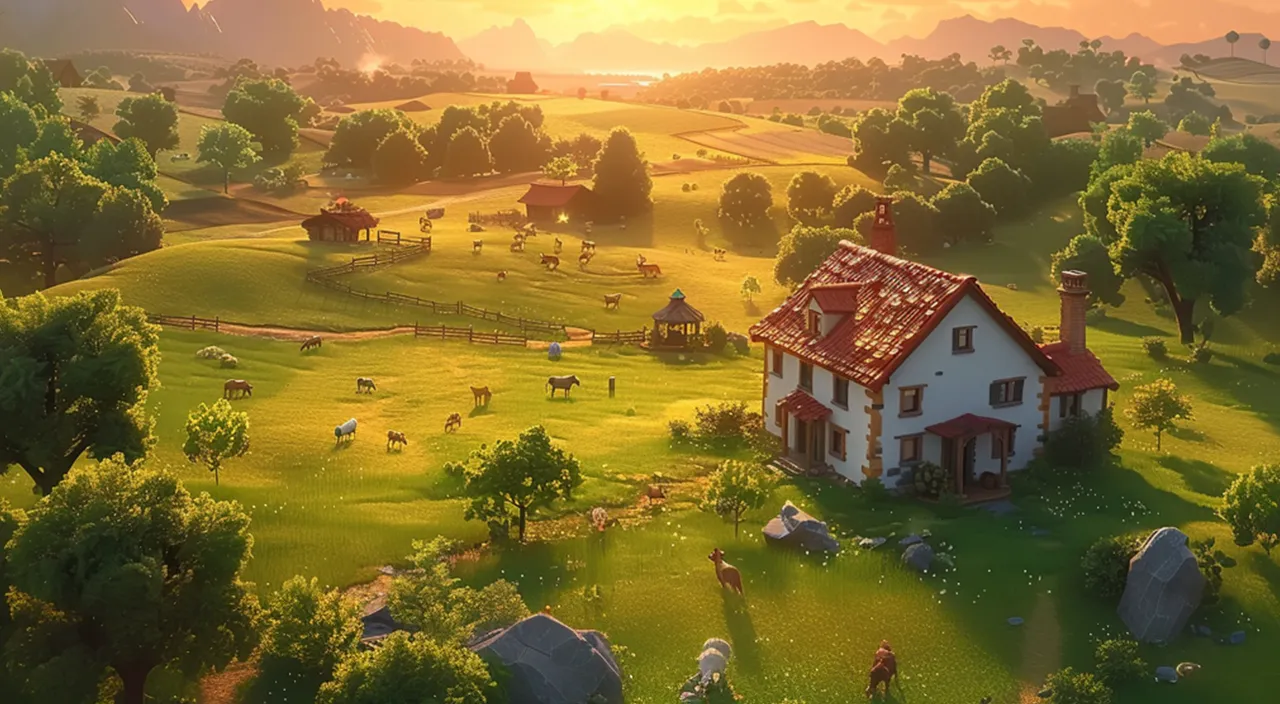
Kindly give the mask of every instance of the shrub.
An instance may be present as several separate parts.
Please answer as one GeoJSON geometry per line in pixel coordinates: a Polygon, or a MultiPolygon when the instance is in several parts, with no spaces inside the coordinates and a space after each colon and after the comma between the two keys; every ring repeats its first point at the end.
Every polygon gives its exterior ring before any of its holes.
{"type": "Polygon", "coordinates": [[[1190,546],[1197,559],[1200,569],[1206,580],[1205,590],[1201,602],[1201,606],[1212,606],[1220,600],[1220,592],[1223,581],[1222,574],[1223,569],[1235,566],[1235,560],[1216,548],[1216,540],[1211,537],[1206,539],[1191,541],[1190,546]]]}
{"type": "Polygon", "coordinates": [[[1119,599],[1123,593],[1127,578],[1129,563],[1140,547],[1138,539],[1131,536],[1111,536],[1099,539],[1088,548],[1082,560],[1082,568],[1084,572],[1084,582],[1086,590],[1107,599],[1119,599]]]}
{"type": "Polygon", "coordinates": [[[1213,359],[1213,351],[1209,348],[1207,344],[1201,344],[1192,348],[1191,357],[1192,361],[1199,364],[1207,364],[1213,359]]]}
{"type": "Polygon", "coordinates": [[[1110,704],[1112,697],[1112,691],[1092,673],[1078,672],[1070,667],[1048,675],[1045,685],[1052,693],[1046,701],[1050,704],[1110,704]]]}
{"type": "Polygon", "coordinates": [[[938,465],[931,462],[923,462],[915,468],[913,476],[914,487],[918,495],[929,497],[938,497],[945,493],[953,493],[953,475],[938,465]]]}
{"type": "Polygon", "coordinates": [[[198,359],[213,360],[219,360],[227,354],[222,348],[215,346],[208,346],[201,349],[195,354],[198,359]]]}
{"type": "Polygon", "coordinates": [[[760,414],[749,411],[745,402],[724,402],[719,404],[701,407],[695,410],[695,426],[698,437],[703,440],[712,441],[747,439],[750,433],[763,426],[763,419],[760,414]]]}
{"type": "Polygon", "coordinates": [[[726,330],[722,324],[718,322],[713,322],[707,326],[704,332],[706,341],[707,349],[714,353],[719,354],[724,352],[728,343],[728,335],[726,330]]]}
{"type": "Polygon", "coordinates": [[[1081,414],[1067,419],[1062,426],[1048,435],[1045,445],[1045,455],[1053,465],[1078,469],[1098,468],[1108,464],[1123,438],[1123,431],[1114,420],[1112,408],[1106,408],[1093,415],[1081,414]]]}
{"type": "Polygon", "coordinates": [[[861,483],[860,488],[864,497],[870,502],[877,503],[884,501],[889,495],[889,491],[880,478],[868,478],[861,483]]]}
{"type": "Polygon", "coordinates": [[[684,420],[671,420],[668,424],[669,432],[673,441],[679,443],[687,442],[692,439],[693,431],[691,424],[684,420]]]}
{"type": "Polygon", "coordinates": [[[690,187],[692,191],[696,191],[700,188],[699,187],[697,183],[692,183],[691,182],[690,187]]]}
{"type": "Polygon", "coordinates": [[[637,415],[637,411],[635,407],[631,406],[626,409],[625,415],[629,417],[633,417],[637,415]]]}
{"type": "Polygon", "coordinates": [[[1040,344],[1044,344],[1044,329],[1040,326],[1034,326],[1029,330],[1029,335],[1034,343],[1040,344]]]}
{"type": "Polygon", "coordinates": [[[1154,359],[1161,360],[1166,359],[1168,351],[1166,343],[1163,338],[1155,337],[1146,337],[1142,338],[1142,348],[1148,356],[1154,359]]]}
{"type": "Polygon", "coordinates": [[[691,188],[691,184],[686,182],[686,183],[682,184],[682,192],[688,193],[692,190],[691,188]]]}
{"type": "Polygon", "coordinates": [[[1130,639],[1112,639],[1101,642],[1096,649],[1095,657],[1097,676],[1106,684],[1113,687],[1144,678],[1148,665],[1139,657],[1138,643],[1130,639]]]}
{"type": "Polygon", "coordinates": [[[696,153],[696,156],[701,159],[705,159],[708,155],[708,150],[704,148],[699,148],[696,153]]]}
{"type": "Polygon", "coordinates": [[[1232,528],[1234,543],[1243,547],[1258,541],[1268,554],[1276,547],[1280,533],[1280,465],[1260,465],[1254,467],[1247,473],[1238,475],[1224,493],[1219,515],[1232,528]]]}

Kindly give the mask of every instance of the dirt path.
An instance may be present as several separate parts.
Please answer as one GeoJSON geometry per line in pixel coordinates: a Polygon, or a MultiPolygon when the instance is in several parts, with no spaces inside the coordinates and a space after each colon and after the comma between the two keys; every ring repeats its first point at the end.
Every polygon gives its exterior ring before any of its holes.
{"type": "Polygon", "coordinates": [[[220,323],[218,332],[225,334],[249,337],[256,337],[284,341],[301,342],[313,337],[318,336],[327,341],[359,341],[401,335],[411,335],[415,332],[413,326],[400,326],[392,328],[338,332],[267,326],[255,326],[220,323]]]}
{"type": "Polygon", "coordinates": [[[1020,675],[1022,682],[1019,704],[1034,704],[1042,701],[1037,695],[1042,688],[1046,676],[1060,668],[1062,657],[1061,649],[1062,629],[1056,611],[1055,604],[1050,593],[1042,592],[1037,597],[1031,613],[1026,620],[1026,629],[1024,635],[1023,658],[1020,675]]]}

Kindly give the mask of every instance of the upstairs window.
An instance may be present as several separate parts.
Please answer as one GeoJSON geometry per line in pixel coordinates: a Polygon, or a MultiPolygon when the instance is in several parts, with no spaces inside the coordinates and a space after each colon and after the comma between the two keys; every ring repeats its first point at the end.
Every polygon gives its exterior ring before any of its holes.
{"type": "Polygon", "coordinates": [[[783,353],[780,349],[774,348],[771,351],[771,371],[773,375],[781,377],[783,374],[783,370],[784,358],[783,353]]]}
{"type": "Polygon", "coordinates": [[[992,383],[989,388],[989,401],[991,406],[998,407],[1017,405],[1023,403],[1023,397],[1025,378],[999,380],[992,383]]]}
{"type": "Polygon", "coordinates": [[[834,376],[833,403],[838,406],[847,409],[849,405],[849,380],[836,376],[834,376]]]}
{"type": "Polygon", "coordinates": [[[923,386],[913,386],[900,388],[900,397],[899,416],[901,417],[921,415],[922,411],[923,386]]]}
{"type": "Polygon", "coordinates": [[[801,362],[800,367],[800,379],[799,383],[800,387],[808,391],[812,391],[813,387],[813,366],[810,364],[801,362]]]}
{"type": "Polygon", "coordinates": [[[969,353],[974,351],[973,337],[974,333],[974,326],[955,327],[952,331],[952,344],[953,354],[969,353]]]}
{"type": "Polygon", "coordinates": [[[808,311],[807,324],[807,329],[810,334],[817,336],[821,335],[821,313],[811,310],[808,311]]]}
{"type": "Polygon", "coordinates": [[[1075,394],[1065,395],[1059,397],[1059,417],[1063,418],[1080,416],[1082,399],[1083,394],[1075,394]]]}

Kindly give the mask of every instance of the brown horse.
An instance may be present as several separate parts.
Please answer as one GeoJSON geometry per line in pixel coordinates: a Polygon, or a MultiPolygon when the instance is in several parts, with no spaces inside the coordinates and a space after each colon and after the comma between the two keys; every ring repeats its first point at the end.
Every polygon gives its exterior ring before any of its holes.
{"type": "Polygon", "coordinates": [[[883,641],[875,654],[872,668],[869,675],[869,684],[866,690],[867,699],[877,695],[881,684],[884,684],[884,695],[888,695],[892,681],[897,677],[896,658],[889,641],[883,641]]]}
{"type": "Polygon", "coordinates": [[[594,255],[593,251],[583,251],[578,258],[578,262],[581,268],[585,268],[590,262],[594,255]]]}
{"type": "Polygon", "coordinates": [[[304,352],[313,349],[322,347],[322,338],[319,336],[312,336],[305,340],[299,350],[304,352]]]}
{"type": "Polygon", "coordinates": [[[237,393],[241,396],[252,396],[253,386],[248,382],[244,380],[227,380],[224,384],[224,394],[223,398],[235,398],[237,393]]]}
{"type": "Polygon", "coordinates": [[[407,445],[407,438],[403,432],[392,430],[387,430],[387,450],[390,451],[394,445],[398,445],[403,446],[407,445]]]}
{"type": "Polygon", "coordinates": [[[715,564],[716,574],[722,588],[728,587],[740,595],[743,594],[741,575],[737,568],[724,561],[724,552],[717,546],[709,556],[709,559],[715,564]]]}
{"type": "Polygon", "coordinates": [[[376,385],[373,379],[364,377],[360,377],[356,379],[357,387],[357,393],[371,393],[376,390],[376,385]]]}
{"type": "Polygon", "coordinates": [[[611,309],[618,309],[622,297],[622,293],[616,293],[612,294],[605,294],[603,297],[606,310],[611,309]]]}
{"type": "Polygon", "coordinates": [[[540,254],[540,263],[548,268],[548,270],[553,271],[557,270],[560,264],[560,260],[558,256],[544,254],[540,254]]]}
{"type": "Polygon", "coordinates": [[[462,424],[462,417],[460,413],[452,413],[447,419],[444,428],[446,433],[456,432],[456,430],[460,428],[462,424]]]}
{"type": "Polygon", "coordinates": [[[483,386],[481,387],[470,387],[473,394],[474,405],[477,407],[483,406],[487,408],[491,400],[492,394],[488,386],[483,386]]]}

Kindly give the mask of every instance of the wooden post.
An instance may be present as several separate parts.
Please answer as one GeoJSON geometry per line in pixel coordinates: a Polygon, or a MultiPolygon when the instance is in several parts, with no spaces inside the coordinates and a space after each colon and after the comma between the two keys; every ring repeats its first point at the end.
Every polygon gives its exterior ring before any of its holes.
{"type": "Polygon", "coordinates": [[[610,399],[615,397],[616,382],[616,378],[614,376],[610,376],[608,380],[608,391],[610,399]]]}
{"type": "Polygon", "coordinates": [[[965,448],[968,439],[967,436],[963,436],[955,442],[954,456],[955,466],[956,492],[962,499],[964,496],[964,480],[963,482],[965,448]]]}
{"type": "Polygon", "coordinates": [[[468,342],[474,342],[474,326],[469,324],[468,331],[468,342]]]}
{"type": "Polygon", "coordinates": [[[1010,430],[1006,429],[1003,437],[999,440],[1000,448],[1000,460],[1001,464],[1000,485],[1002,489],[1008,487],[1007,477],[1008,465],[1008,456],[1009,452],[1008,441],[1010,430]]]}
{"type": "Polygon", "coordinates": [[[441,341],[445,340],[445,331],[446,333],[445,325],[442,323],[440,327],[441,341]]]}
{"type": "Polygon", "coordinates": [[[219,332],[220,324],[220,318],[219,316],[215,316],[214,323],[214,330],[215,332],[219,332]]]}

